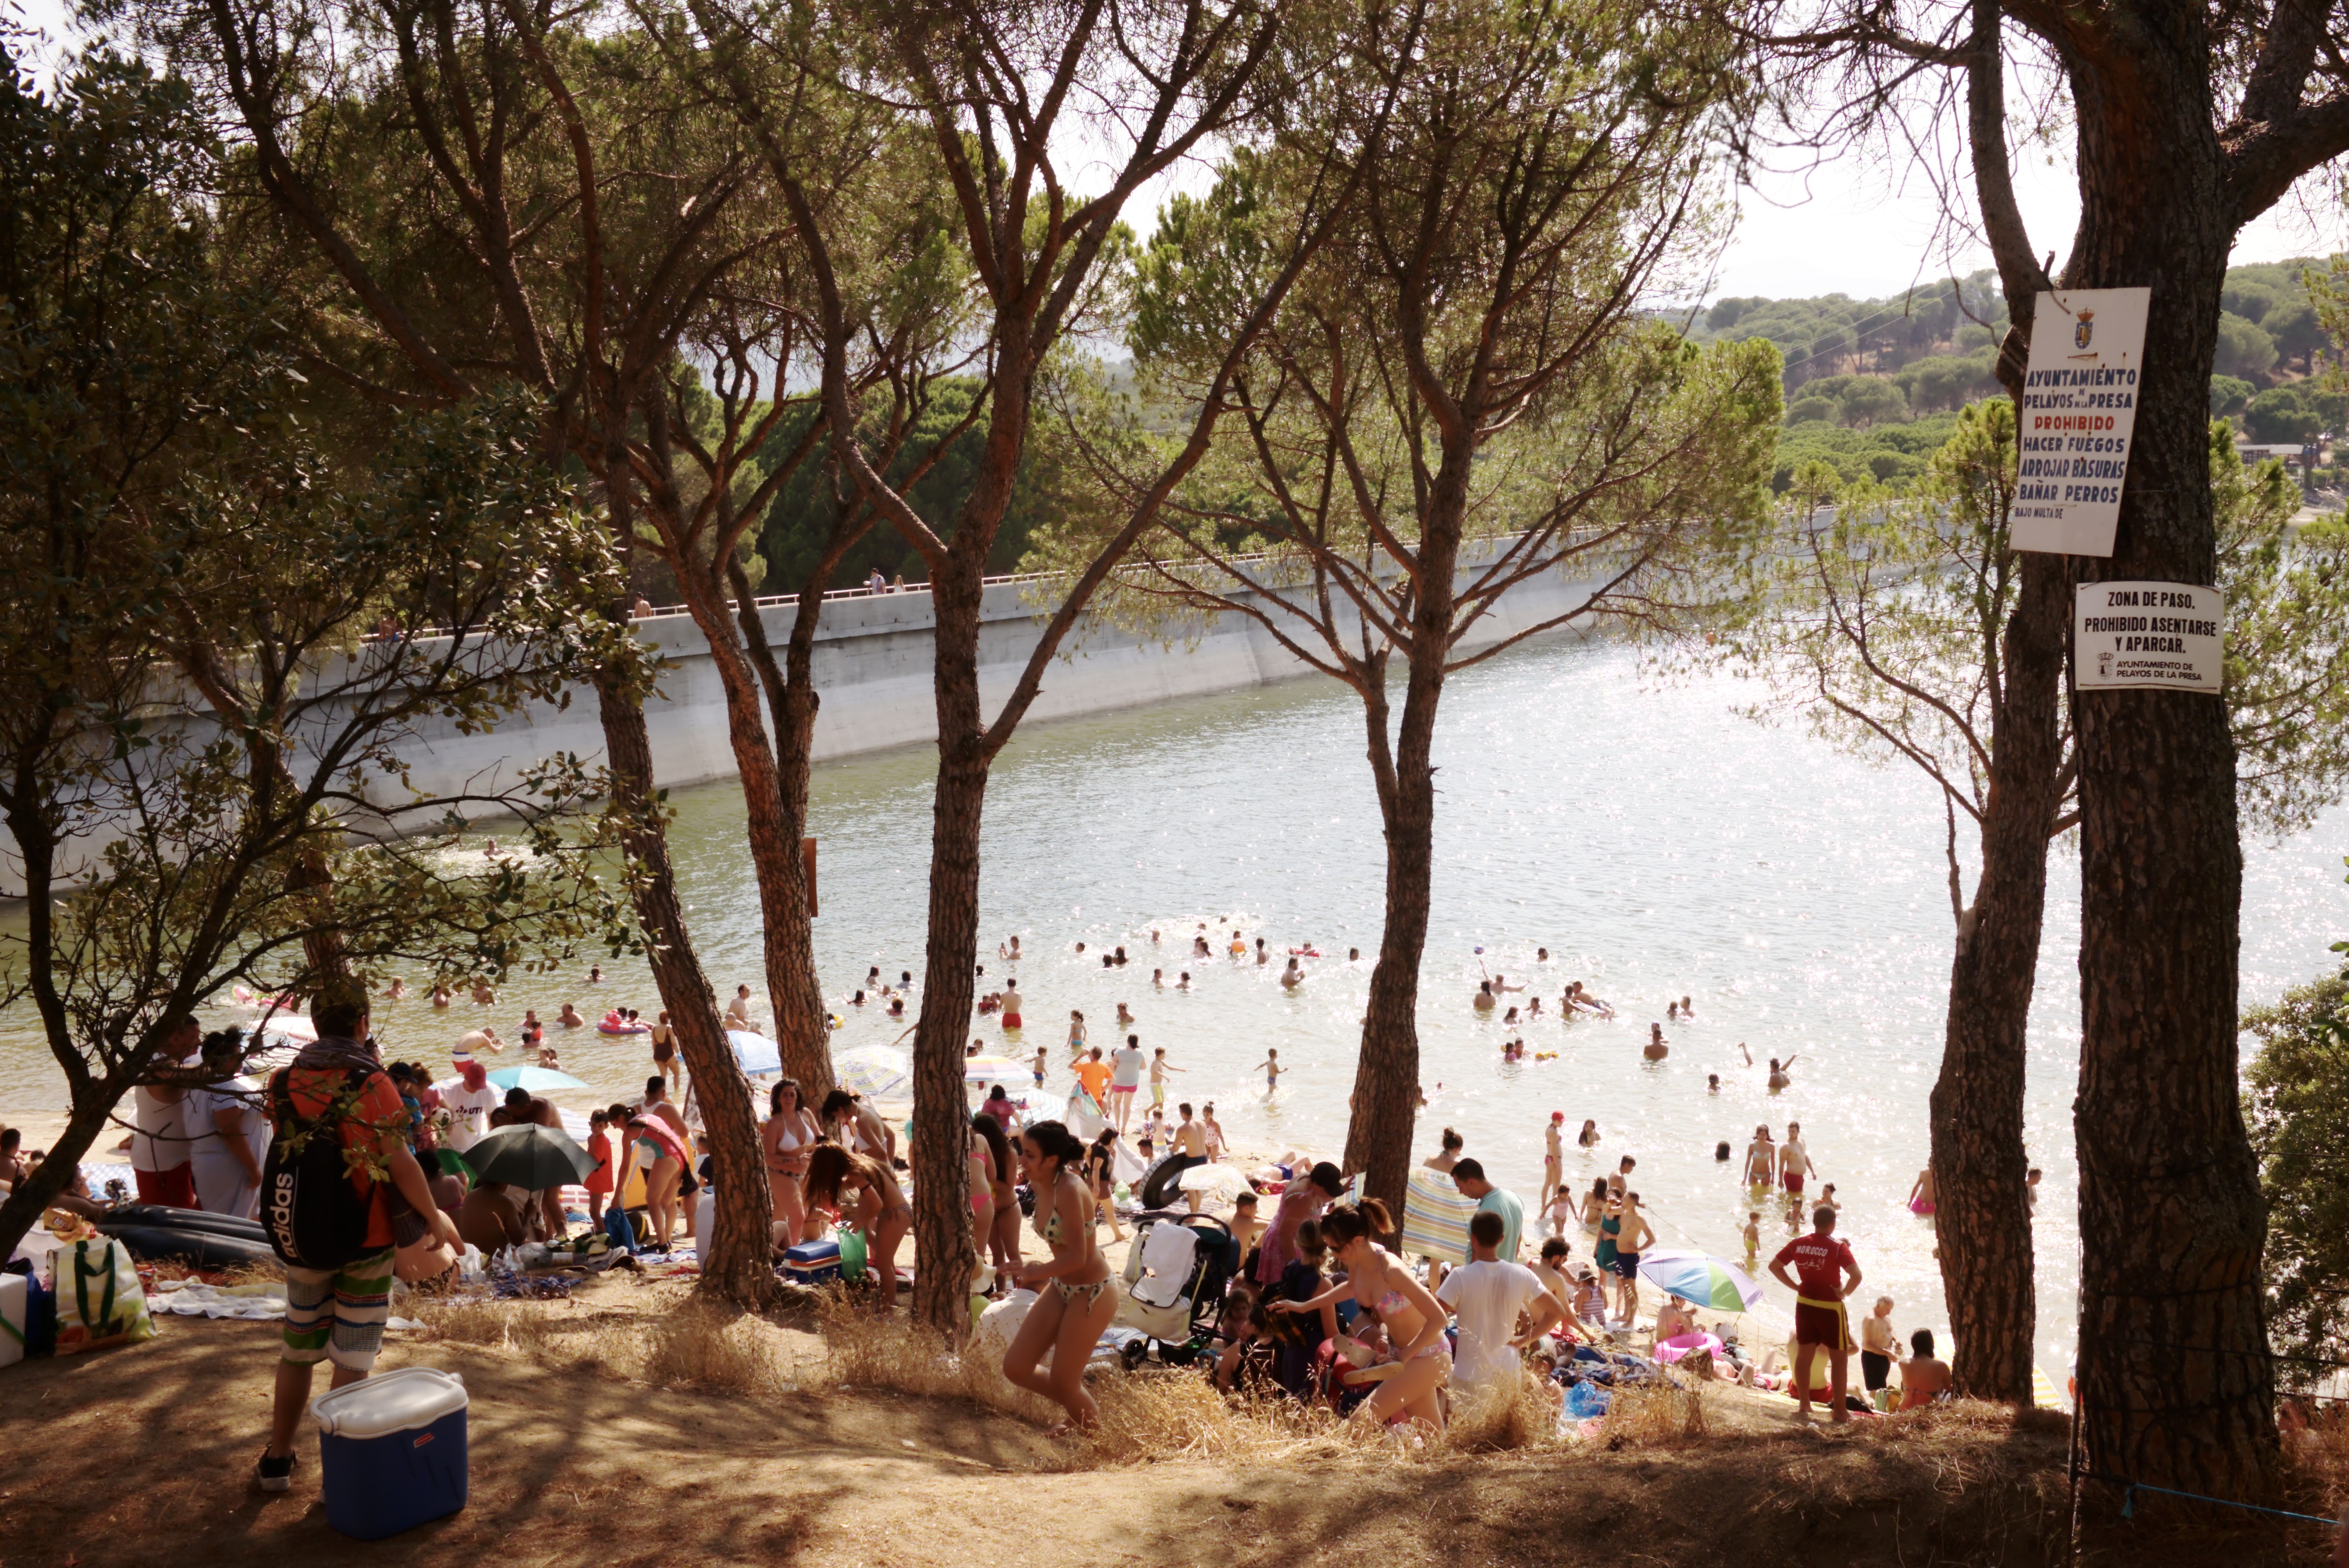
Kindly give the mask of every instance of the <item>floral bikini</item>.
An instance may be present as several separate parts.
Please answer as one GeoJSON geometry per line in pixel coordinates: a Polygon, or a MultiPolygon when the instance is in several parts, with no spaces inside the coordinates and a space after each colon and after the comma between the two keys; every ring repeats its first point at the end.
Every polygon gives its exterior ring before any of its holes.
{"type": "MultiPolygon", "coordinates": [[[[1088,1309],[1112,1284],[1111,1276],[1105,1274],[1102,1279],[1082,1284],[1061,1278],[1052,1279],[1050,1284],[1065,1304],[1081,1298],[1088,1309]]],[[[1035,1222],[1034,1229],[1048,1246],[1057,1246],[1063,1241],[1065,1232],[1054,1192],[1049,1212],[1035,1222]]]]}

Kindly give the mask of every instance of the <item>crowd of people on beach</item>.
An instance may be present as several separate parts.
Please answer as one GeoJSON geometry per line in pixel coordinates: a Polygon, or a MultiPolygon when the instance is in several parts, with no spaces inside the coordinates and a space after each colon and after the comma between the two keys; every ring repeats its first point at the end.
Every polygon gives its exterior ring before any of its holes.
{"type": "MultiPolygon", "coordinates": [[[[1761,1263],[1762,1220],[1775,1194],[1793,1232],[1809,1202],[1812,1229],[1776,1249],[1767,1270],[1796,1296],[1795,1330],[1785,1346],[1741,1350],[1736,1313],[1700,1324],[1698,1305],[1663,1291],[1644,1327],[1640,1264],[1660,1242],[1629,1155],[1579,1192],[1565,1181],[1567,1116],[1549,1114],[1532,1232],[1525,1205],[1447,1127],[1423,1167],[1473,1208],[1455,1249],[1405,1245],[1403,1221],[1331,1163],[1292,1153],[1240,1177],[1195,1181],[1234,1153],[1212,1103],[1169,1102],[1184,1067],[1143,1043],[1123,1002],[1109,1042],[1096,1044],[1082,1009],[1068,1014],[1066,1112],[1048,1115],[1050,1047],[1022,1053],[1034,1094],[993,1082],[969,1122],[965,1157],[980,1282],[988,1295],[1029,1302],[1004,1358],[1007,1377],[1055,1400],[1081,1425],[1095,1415],[1081,1373],[1124,1300],[1100,1240],[1123,1243],[1147,1171],[1154,1192],[1187,1194],[1179,1212],[1197,1213],[1207,1187],[1230,1194],[1230,1289],[1201,1349],[1218,1387],[1273,1388],[1372,1420],[1443,1424],[1454,1405],[1532,1371],[1555,1400],[1596,1374],[1638,1376],[1663,1362],[1827,1405],[1836,1417],[1935,1398],[1949,1384],[1926,1329],[1900,1358],[1885,1297],[1853,1336],[1845,1305],[1861,1272],[1835,1229],[1840,1202],[1819,1174],[1798,1122],[1756,1127],[1739,1171],[1752,1201],[1744,1234],[1746,1274],[1761,1263]],[[1847,1393],[1847,1357],[1860,1354],[1861,1393],[1847,1393]]],[[[541,1095],[490,1084],[483,1058],[508,1051],[494,1026],[466,1030],[451,1052],[454,1078],[437,1083],[420,1063],[369,1059],[364,1137],[394,1140],[417,1170],[422,1204],[396,1176],[377,1196],[487,1253],[566,1236],[565,1185],[529,1189],[473,1178],[460,1155],[499,1126],[563,1127],[562,1112],[541,1095]]],[[[910,1161],[889,1117],[849,1088],[807,1104],[795,1079],[765,1075],[761,1140],[779,1264],[802,1244],[846,1233],[859,1240],[877,1308],[895,1306],[904,1284],[897,1263],[913,1224],[910,1161]]],[[[641,1098],[594,1109],[585,1129],[585,1224],[632,1253],[694,1238],[698,1194],[710,1179],[694,1096],[668,1017],[613,1006],[598,1032],[644,1040],[652,1059],[641,1098]]],[[[131,1152],[140,1201],[252,1216],[274,1122],[287,1112],[242,1073],[243,1032],[202,1033],[185,1020],[167,1049],[173,1064],[218,1062],[213,1088],[136,1090],[131,1152]]],[[[1473,1011],[1512,1026],[1537,1017],[1615,1016],[1615,1007],[1576,980],[1558,988],[1553,1015],[1526,984],[1488,973],[1468,999],[1473,1011]]],[[[1231,927],[1225,957],[1279,970],[1284,990],[1307,985],[1312,943],[1280,953],[1231,927]]],[[[916,987],[909,969],[889,981],[875,964],[843,1005],[904,1016],[916,987]]],[[[1013,1036],[1026,1026],[1017,978],[985,991],[977,1010],[1013,1036]]],[[[560,1062],[535,1009],[520,1020],[518,1058],[552,1068],[560,1062]]],[[[29,1164],[14,1132],[0,1135],[0,1182],[21,1179],[29,1164]]],[[[369,1342],[365,1322],[327,1335],[344,1366],[369,1342]]],[[[755,1031],[751,987],[738,986],[724,1024],[755,1031]]],[[[1910,1210],[1930,1218],[1934,1198],[1930,1171],[1910,1192],[1910,1210]]],[[[1193,957],[1210,960],[1218,944],[1203,921],[1189,940],[1193,957]]],[[[1259,1066],[1269,1096],[1286,1070],[1270,1047],[1259,1066]]],[[[556,1032],[589,1026],[569,1000],[552,1019],[556,1032]]],[[[1651,1062],[1671,1049],[1658,1022],[1640,1048],[1651,1062]]],[[[1594,1119],[1571,1135],[1584,1156],[1602,1140],[1594,1119]]],[[[1767,1065],[1773,1092],[1790,1083],[1793,1057],[1767,1065]]],[[[1693,1018],[1692,997],[1668,998],[1668,1019],[1693,1018]]],[[[304,1073],[334,1048],[312,1045],[294,1063],[304,1073]]],[[[1112,971],[1133,961],[1116,944],[1097,954],[1112,971]]],[[[998,949],[1007,965],[1024,959],[1016,934],[998,949]]],[[[313,1011],[323,1043],[334,1017],[313,1011]]]]}

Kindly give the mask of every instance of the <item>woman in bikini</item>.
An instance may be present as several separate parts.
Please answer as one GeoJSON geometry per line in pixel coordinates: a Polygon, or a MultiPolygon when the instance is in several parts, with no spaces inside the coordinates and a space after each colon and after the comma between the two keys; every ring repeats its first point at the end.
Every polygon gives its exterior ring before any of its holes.
{"type": "Polygon", "coordinates": [[[984,1264],[988,1256],[994,1230],[996,1164],[990,1148],[975,1125],[968,1132],[967,1155],[970,1201],[973,1212],[972,1229],[976,1257],[984,1264]]]}
{"type": "Polygon", "coordinates": [[[1019,1266],[1019,1225],[1022,1218],[1015,1194],[1013,1154],[1000,1120],[992,1114],[982,1111],[973,1117],[973,1129],[988,1145],[992,1160],[993,1181],[992,1187],[993,1214],[988,1238],[993,1264],[999,1271],[1019,1266]]]}
{"type": "Polygon", "coordinates": [[[897,1249],[912,1227],[913,1211],[890,1168],[874,1158],[827,1143],[812,1150],[805,1183],[808,1206],[830,1210],[864,1234],[867,1250],[867,1267],[878,1275],[884,1313],[894,1310],[898,1294],[895,1259],[897,1249]]]}
{"type": "Polygon", "coordinates": [[[771,1114],[761,1128],[761,1145],[767,1169],[778,1247],[788,1248],[804,1239],[805,1208],[802,1187],[814,1147],[824,1140],[813,1116],[802,1104],[797,1080],[783,1077],[771,1089],[771,1114]]]}
{"type": "Polygon", "coordinates": [[[1936,1212],[1936,1195],[1933,1173],[1929,1167],[1920,1172],[1908,1201],[1908,1207],[1912,1213],[1923,1217],[1930,1217],[1936,1212]]]}
{"type": "Polygon", "coordinates": [[[1023,1173],[1036,1194],[1035,1227],[1052,1254],[1050,1262],[1025,1264],[1012,1271],[1012,1282],[1040,1290],[1005,1355],[1002,1372],[1012,1383],[1052,1399],[1068,1412],[1070,1420],[1055,1431],[1095,1426],[1099,1411],[1081,1381],[1094,1345],[1115,1315],[1120,1300],[1107,1264],[1094,1244],[1092,1220],[1095,1199],[1081,1176],[1085,1147],[1061,1122],[1048,1119],[1026,1130],[1019,1142],[1023,1173]],[[1052,1364],[1049,1372],[1038,1367],[1049,1348],[1052,1364]]]}
{"type": "Polygon", "coordinates": [[[616,1191],[625,1191],[632,1168],[644,1171],[647,1206],[654,1227],[656,1250],[667,1251],[675,1218],[676,1199],[687,1164],[687,1152],[676,1133],[661,1117],[649,1110],[639,1110],[626,1120],[627,1136],[621,1168],[616,1177],[616,1191]]]}
{"type": "Polygon", "coordinates": [[[1270,1304],[1272,1312],[1297,1313],[1313,1310],[1348,1293],[1381,1325],[1395,1353],[1392,1362],[1348,1373],[1349,1384],[1379,1381],[1380,1387],[1354,1415],[1381,1424],[1403,1419],[1441,1431],[1445,1420],[1439,1393],[1448,1380],[1452,1362],[1445,1336],[1446,1312],[1402,1261],[1370,1238],[1394,1229],[1389,1212],[1378,1199],[1367,1199],[1359,1206],[1339,1205],[1319,1220],[1321,1235],[1335,1260],[1347,1268],[1347,1280],[1307,1302],[1285,1301],[1270,1304]]]}

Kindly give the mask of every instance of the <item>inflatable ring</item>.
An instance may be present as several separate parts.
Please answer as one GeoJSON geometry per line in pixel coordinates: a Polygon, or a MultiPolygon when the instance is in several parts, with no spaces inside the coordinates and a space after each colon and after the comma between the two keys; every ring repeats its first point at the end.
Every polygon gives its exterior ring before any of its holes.
{"type": "Polygon", "coordinates": [[[645,1025],[615,1027],[598,1024],[595,1030],[600,1034],[612,1037],[626,1037],[649,1034],[652,1026],[645,1025]]]}
{"type": "Polygon", "coordinates": [[[110,1224],[132,1227],[209,1232],[256,1242],[266,1241],[266,1233],[257,1221],[211,1212],[129,1202],[109,1208],[96,1223],[102,1232],[110,1224]]]}
{"type": "Polygon", "coordinates": [[[250,1264],[272,1264],[279,1261],[270,1243],[208,1230],[154,1226],[100,1224],[100,1233],[120,1242],[134,1258],[146,1261],[178,1260],[198,1266],[217,1267],[250,1264]]]}

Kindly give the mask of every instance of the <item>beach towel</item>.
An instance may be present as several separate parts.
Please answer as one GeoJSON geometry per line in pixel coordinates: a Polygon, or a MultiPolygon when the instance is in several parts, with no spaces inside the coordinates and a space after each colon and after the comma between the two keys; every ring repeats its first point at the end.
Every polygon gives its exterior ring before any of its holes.
{"type": "Polygon", "coordinates": [[[1476,1202],[1461,1195],[1448,1175],[1416,1166],[1410,1173],[1405,1192],[1400,1251],[1406,1257],[1423,1256],[1441,1260],[1452,1264],[1464,1264],[1469,1257],[1469,1223],[1477,1208],[1476,1202]]]}

